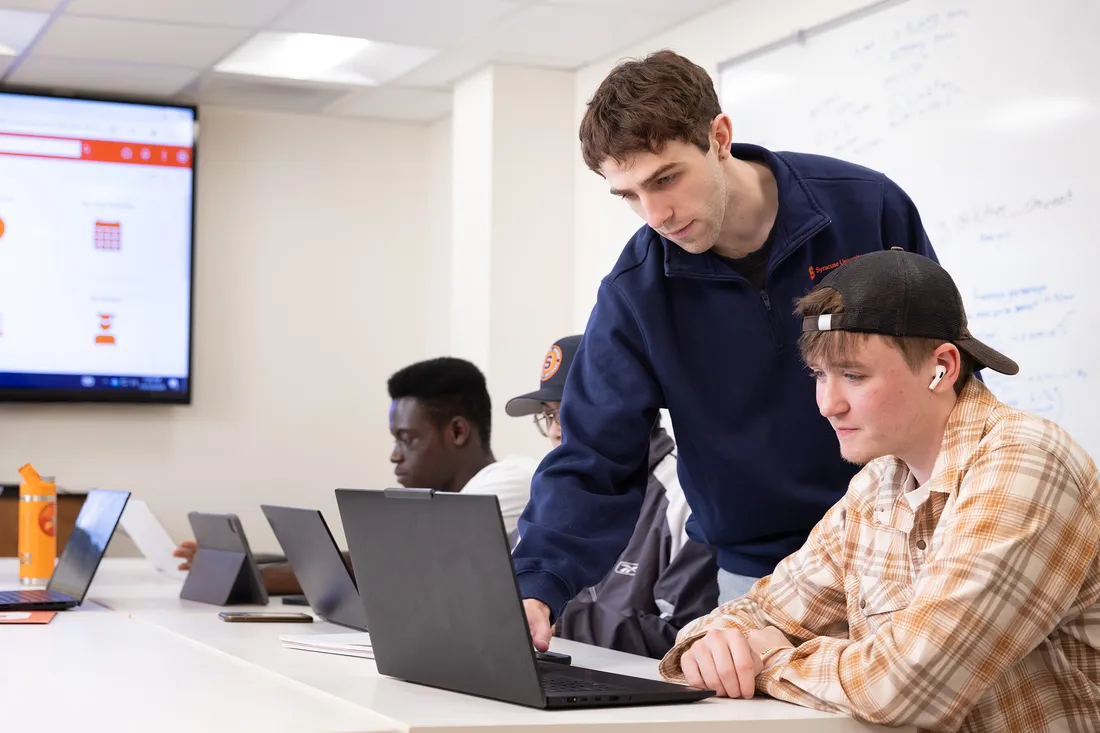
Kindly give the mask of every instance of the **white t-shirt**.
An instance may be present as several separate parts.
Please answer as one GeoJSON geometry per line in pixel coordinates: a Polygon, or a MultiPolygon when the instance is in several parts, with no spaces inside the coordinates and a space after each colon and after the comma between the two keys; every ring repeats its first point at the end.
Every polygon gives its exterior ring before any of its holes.
{"type": "Polygon", "coordinates": [[[509,456],[492,463],[481,470],[466,484],[461,493],[483,495],[490,494],[498,497],[506,532],[510,533],[516,529],[518,519],[529,500],[531,480],[539,462],[529,458],[520,456],[509,456]]]}
{"type": "Polygon", "coordinates": [[[906,482],[904,495],[914,512],[918,510],[923,503],[927,500],[930,495],[930,482],[926,481],[924,485],[917,486],[916,480],[911,472],[906,482]]]}

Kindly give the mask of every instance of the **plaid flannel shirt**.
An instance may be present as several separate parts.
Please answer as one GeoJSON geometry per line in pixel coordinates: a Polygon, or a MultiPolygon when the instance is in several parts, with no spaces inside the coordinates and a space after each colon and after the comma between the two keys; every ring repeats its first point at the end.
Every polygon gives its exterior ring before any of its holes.
{"type": "Polygon", "coordinates": [[[886,725],[914,725],[924,730],[977,732],[1100,731],[1100,479],[1090,456],[1058,425],[999,403],[980,381],[968,382],[949,419],[924,502],[913,508],[905,495],[910,469],[892,456],[874,460],[852,479],[847,493],[814,528],[805,545],[754,586],[748,594],[687,625],[660,665],[666,679],[684,681],[679,658],[707,630],[779,627],[796,647],[773,654],[756,681],[757,691],[779,699],[886,725]]]}

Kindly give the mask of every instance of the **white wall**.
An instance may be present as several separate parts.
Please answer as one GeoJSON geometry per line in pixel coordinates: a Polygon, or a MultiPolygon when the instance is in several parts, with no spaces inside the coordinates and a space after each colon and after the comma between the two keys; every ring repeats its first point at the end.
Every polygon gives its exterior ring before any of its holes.
{"type": "MultiPolygon", "coordinates": [[[[875,4],[876,0],[737,0],[611,57],[578,70],[575,87],[575,118],[578,124],[584,113],[586,102],[617,61],[629,57],[640,57],[652,51],[669,47],[707,69],[716,80],[719,63],[789,36],[793,33],[875,4]]],[[[575,229],[575,316],[577,328],[583,328],[593,305],[600,279],[610,270],[626,242],[642,223],[623,202],[609,195],[604,180],[584,166],[577,142],[574,155],[575,229]]],[[[736,138],[738,121],[733,119],[733,130],[736,138]]]]}
{"type": "Polygon", "coordinates": [[[491,345],[488,378],[493,401],[494,449],[498,457],[515,453],[540,459],[549,449],[549,441],[538,433],[530,418],[510,418],[503,410],[508,399],[537,389],[545,354],[554,341],[573,332],[571,327],[574,257],[572,238],[573,177],[570,155],[576,127],[572,119],[573,75],[566,72],[502,66],[494,70],[493,204],[491,345]]]}
{"type": "Polygon", "coordinates": [[[261,502],[320,507],[342,537],[332,490],[338,486],[390,486],[386,377],[406,363],[445,351],[432,318],[441,314],[424,296],[424,274],[430,243],[448,223],[425,179],[449,156],[440,140],[447,135],[427,127],[204,108],[201,113],[197,211],[194,405],[187,407],[109,406],[0,406],[0,477],[14,481],[18,467],[29,460],[64,487],[126,489],[148,502],[177,540],[190,535],[185,513],[194,510],[239,512],[254,547],[270,551],[278,548],[258,507],[261,502]]]}
{"type": "Polygon", "coordinates": [[[493,450],[498,457],[516,454],[539,458],[548,450],[548,441],[538,434],[530,420],[509,418],[503,409],[510,398],[536,389],[543,356],[554,340],[572,332],[572,206],[573,75],[567,72],[496,64],[458,83],[454,95],[452,135],[453,166],[451,354],[472,360],[485,372],[493,405],[493,450]]]}
{"type": "Polygon", "coordinates": [[[453,210],[452,183],[452,118],[449,116],[428,126],[426,133],[427,159],[423,189],[418,198],[423,204],[427,227],[423,267],[423,279],[426,314],[425,335],[426,358],[449,354],[451,342],[451,321],[448,314],[452,304],[452,214],[453,210]]]}

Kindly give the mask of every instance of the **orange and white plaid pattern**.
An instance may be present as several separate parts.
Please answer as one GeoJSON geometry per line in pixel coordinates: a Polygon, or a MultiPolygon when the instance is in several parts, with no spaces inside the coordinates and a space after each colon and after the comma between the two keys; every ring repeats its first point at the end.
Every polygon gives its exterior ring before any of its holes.
{"type": "Polygon", "coordinates": [[[814,528],[805,545],[754,586],[748,594],[685,626],[659,667],[667,679],[684,682],[679,660],[685,650],[708,630],[779,627],[797,647],[773,654],[755,683],[759,692],[794,703],[886,725],[913,725],[928,731],[1036,733],[1041,731],[1100,732],[1100,477],[1090,456],[1058,425],[999,403],[981,382],[970,380],[951,415],[924,502],[914,510],[905,496],[910,471],[901,460],[889,456],[872,461],[852,479],[847,493],[814,528]]]}

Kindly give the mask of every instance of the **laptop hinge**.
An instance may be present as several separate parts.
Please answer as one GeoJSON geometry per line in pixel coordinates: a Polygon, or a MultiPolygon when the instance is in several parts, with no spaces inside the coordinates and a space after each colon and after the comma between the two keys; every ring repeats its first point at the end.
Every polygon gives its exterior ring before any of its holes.
{"type": "Polygon", "coordinates": [[[384,490],[384,497],[389,498],[420,499],[430,499],[435,495],[435,490],[429,489],[388,488],[384,490]]]}

